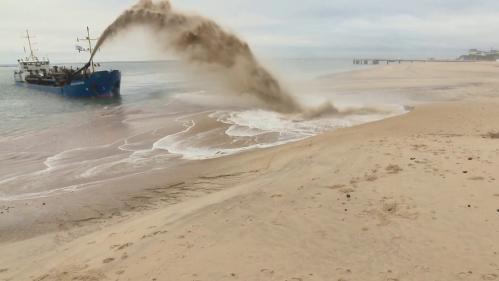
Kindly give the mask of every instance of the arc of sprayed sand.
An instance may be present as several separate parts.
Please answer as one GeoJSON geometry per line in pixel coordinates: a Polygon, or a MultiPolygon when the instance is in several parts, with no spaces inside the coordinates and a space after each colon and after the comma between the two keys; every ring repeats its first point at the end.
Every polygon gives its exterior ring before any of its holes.
{"type": "Polygon", "coordinates": [[[97,50],[109,39],[135,25],[144,25],[152,28],[157,32],[163,32],[165,36],[158,36],[158,42],[165,44],[169,49],[173,49],[182,58],[189,63],[209,65],[212,72],[214,67],[222,75],[231,77],[230,87],[234,90],[254,95],[267,106],[274,110],[285,113],[299,113],[304,111],[303,107],[287,92],[283,89],[277,80],[263,67],[256,60],[248,44],[243,41],[236,36],[226,31],[213,21],[204,17],[195,15],[189,15],[175,11],[169,1],[165,0],[155,3],[150,0],[142,0],[121,14],[112,24],[108,26],[102,34],[91,57],[93,58],[97,50]]]}

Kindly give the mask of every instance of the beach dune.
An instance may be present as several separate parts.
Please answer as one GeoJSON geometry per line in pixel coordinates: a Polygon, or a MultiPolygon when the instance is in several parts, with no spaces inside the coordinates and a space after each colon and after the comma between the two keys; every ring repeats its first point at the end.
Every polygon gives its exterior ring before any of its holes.
{"type": "Polygon", "coordinates": [[[0,244],[0,280],[344,280],[499,280],[499,71],[499,64],[423,64],[387,66],[323,78],[324,86],[336,91],[363,91],[372,89],[396,92],[405,95],[435,97],[435,102],[418,103],[412,111],[404,115],[323,134],[297,143],[200,162],[202,174],[176,184],[192,190],[216,187],[218,191],[184,200],[176,204],[162,205],[93,223],[91,232],[71,228],[16,241],[5,241],[0,244]]]}

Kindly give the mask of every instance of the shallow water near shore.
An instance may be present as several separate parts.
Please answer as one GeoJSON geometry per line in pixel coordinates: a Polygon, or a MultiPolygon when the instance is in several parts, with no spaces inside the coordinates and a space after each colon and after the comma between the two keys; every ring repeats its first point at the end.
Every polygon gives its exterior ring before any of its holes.
{"type": "MultiPolygon", "coordinates": [[[[90,187],[105,187],[107,182],[113,179],[168,169],[184,161],[196,161],[221,157],[255,149],[270,147],[304,139],[327,131],[381,119],[406,112],[402,104],[388,104],[389,110],[369,113],[328,116],[307,120],[270,111],[237,95],[220,95],[192,78],[179,62],[120,63],[104,63],[102,68],[121,69],[123,76],[121,98],[114,100],[72,100],[14,85],[11,75],[15,68],[5,67],[0,69],[0,162],[0,201],[31,199],[76,191],[90,187]]],[[[277,60],[269,63],[279,76],[292,80],[290,84],[307,83],[323,75],[354,69],[350,60],[277,60]]],[[[307,103],[335,101],[317,94],[297,92],[295,96],[307,103]]]]}

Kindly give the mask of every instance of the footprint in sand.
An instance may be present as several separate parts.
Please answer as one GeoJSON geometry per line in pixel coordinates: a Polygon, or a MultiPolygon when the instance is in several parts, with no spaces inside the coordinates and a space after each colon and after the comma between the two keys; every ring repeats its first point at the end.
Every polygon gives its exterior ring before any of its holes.
{"type": "Polygon", "coordinates": [[[461,279],[470,278],[468,277],[472,276],[473,272],[471,271],[467,271],[469,272],[459,272],[457,275],[458,278],[461,279]]]}
{"type": "Polygon", "coordinates": [[[106,264],[111,262],[115,260],[114,258],[107,258],[102,261],[102,262],[106,264]]]}
{"type": "Polygon", "coordinates": [[[398,211],[397,210],[398,205],[395,201],[384,202],[382,208],[385,213],[394,214],[398,211]]]}
{"type": "Polygon", "coordinates": [[[385,169],[388,173],[389,174],[397,174],[402,171],[404,170],[401,167],[397,165],[391,164],[392,165],[388,165],[385,169]]]}
{"type": "Polygon", "coordinates": [[[487,133],[484,137],[485,138],[495,139],[499,139],[499,132],[491,132],[487,133]]]}
{"type": "Polygon", "coordinates": [[[118,245],[120,244],[114,245],[113,245],[109,248],[111,249],[115,249],[117,251],[122,250],[129,247],[133,245],[133,243],[129,242],[124,244],[118,245]]]}
{"type": "Polygon", "coordinates": [[[482,276],[482,280],[497,280],[497,279],[499,276],[496,274],[485,274],[483,275],[482,276]]]}
{"type": "Polygon", "coordinates": [[[327,188],[335,190],[338,189],[344,188],[346,186],[342,184],[335,184],[337,185],[327,186],[327,188]]]}
{"type": "Polygon", "coordinates": [[[270,269],[263,268],[265,269],[261,269],[260,272],[265,275],[269,277],[274,275],[274,270],[270,269]]]}
{"type": "Polygon", "coordinates": [[[128,254],[125,252],[124,252],[121,257],[121,260],[124,260],[128,258],[128,254]]]}
{"type": "Polygon", "coordinates": [[[339,190],[341,193],[348,194],[355,192],[355,189],[351,188],[344,187],[346,188],[342,188],[339,190]]]}

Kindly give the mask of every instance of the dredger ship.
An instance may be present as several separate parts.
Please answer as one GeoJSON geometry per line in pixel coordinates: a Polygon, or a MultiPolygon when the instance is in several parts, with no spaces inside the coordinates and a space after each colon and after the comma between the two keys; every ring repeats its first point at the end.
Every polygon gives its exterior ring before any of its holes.
{"type": "MultiPolygon", "coordinates": [[[[118,70],[112,70],[96,71],[95,68],[100,66],[100,64],[95,64],[92,59],[82,67],[78,69],[64,66],[51,66],[48,58],[38,58],[33,51],[31,39],[28,31],[26,31],[26,38],[28,42],[29,50],[29,54],[26,58],[18,60],[19,66],[19,70],[15,71],[14,76],[16,84],[22,86],[53,93],[63,96],[78,98],[108,98],[119,97],[120,93],[121,77],[121,72],[118,70]]],[[[80,46],[75,47],[80,52],[87,52],[92,53],[92,41],[97,39],[91,39],[89,29],[87,26],[87,36],[82,39],[77,39],[78,42],[87,40],[88,48],[84,48],[80,46]]]]}

